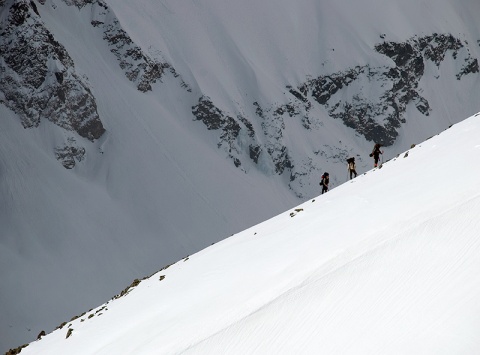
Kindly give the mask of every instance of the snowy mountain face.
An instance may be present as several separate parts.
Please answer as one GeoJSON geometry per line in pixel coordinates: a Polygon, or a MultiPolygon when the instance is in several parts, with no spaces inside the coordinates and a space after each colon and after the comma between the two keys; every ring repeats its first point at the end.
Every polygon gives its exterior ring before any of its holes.
{"type": "Polygon", "coordinates": [[[389,1],[379,4],[374,0],[351,1],[244,1],[192,0],[186,1],[0,0],[0,189],[1,197],[0,253],[1,279],[6,286],[1,296],[0,348],[31,340],[39,328],[51,329],[69,315],[94,306],[123,288],[124,284],[289,208],[318,194],[320,174],[329,170],[334,188],[347,180],[345,160],[354,155],[360,174],[374,165],[368,155],[375,141],[385,144],[385,160],[480,110],[478,101],[479,81],[480,33],[474,15],[480,12],[478,1],[389,1]]]}
{"type": "Polygon", "coordinates": [[[54,331],[22,348],[22,354],[316,354],[475,354],[480,352],[480,275],[480,240],[478,236],[480,205],[480,188],[478,159],[480,118],[479,113],[394,158],[378,169],[368,172],[322,196],[317,197],[164,268],[151,276],[135,281],[121,293],[106,303],[63,322],[54,331]],[[448,178],[437,178],[440,166],[455,167],[456,174],[450,179],[461,183],[447,184],[448,178]]]}

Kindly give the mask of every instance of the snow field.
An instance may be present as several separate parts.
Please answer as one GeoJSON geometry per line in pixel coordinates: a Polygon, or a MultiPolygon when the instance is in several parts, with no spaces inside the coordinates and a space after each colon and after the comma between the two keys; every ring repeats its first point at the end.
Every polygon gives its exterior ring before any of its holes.
{"type": "Polygon", "coordinates": [[[479,117],[472,117],[412,149],[379,169],[373,170],[317,198],[224,240],[161,271],[141,283],[126,296],[108,304],[104,314],[83,321],[78,319],[70,323],[74,330],[70,338],[65,339],[66,328],[59,330],[24,349],[25,354],[94,354],[128,353],[261,354],[321,353],[328,354],[452,354],[470,354],[480,352],[480,307],[477,301],[480,295],[480,242],[478,238],[480,203],[480,183],[476,177],[480,169],[475,163],[480,150],[477,138],[480,127],[479,117]],[[440,166],[455,167],[454,185],[450,186],[438,174],[440,166]]]}

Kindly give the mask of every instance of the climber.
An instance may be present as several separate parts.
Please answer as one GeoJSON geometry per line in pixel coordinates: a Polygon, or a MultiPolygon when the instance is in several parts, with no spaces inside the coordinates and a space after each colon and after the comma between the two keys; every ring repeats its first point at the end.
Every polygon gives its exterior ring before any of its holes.
{"type": "Polygon", "coordinates": [[[383,154],[383,150],[382,152],[380,149],[382,145],[383,144],[377,143],[374,146],[372,153],[371,152],[370,157],[374,156],[374,167],[377,167],[379,159],[380,154],[383,154]]]}
{"type": "Polygon", "coordinates": [[[320,184],[322,187],[322,194],[323,194],[328,191],[329,179],[329,174],[330,173],[326,172],[322,175],[321,179],[322,177],[320,184]]]}
{"type": "Polygon", "coordinates": [[[347,160],[347,168],[350,174],[350,180],[352,179],[352,175],[354,174],[356,178],[357,176],[355,161],[355,159],[356,158],[352,157],[348,159],[347,160]]]}

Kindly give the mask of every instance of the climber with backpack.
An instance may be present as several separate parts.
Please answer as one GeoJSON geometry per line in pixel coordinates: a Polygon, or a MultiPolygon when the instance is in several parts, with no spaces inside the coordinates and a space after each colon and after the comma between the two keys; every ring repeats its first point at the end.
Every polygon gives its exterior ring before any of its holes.
{"type": "Polygon", "coordinates": [[[328,191],[329,179],[329,174],[330,173],[326,172],[322,175],[320,184],[322,187],[322,194],[323,194],[328,191]]]}
{"type": "Polygon", "coordinates": [[[382,145],[383,144],[377,143],[374,146],[372,153],[370,153],[370,157],[374,156],[374,167],[377,167],[379,159],[380,154],[383,154],[383,150],[382,152],[380,149],[382,145]]]}
{"type": "Polygon", "coordinates": [[[352,157],[348,159],[347,160],[347,168],[350,174],[350,180],[352,179],[352,175],[354,174],[356,178],[357,176],[355,161],[355,159],[356,158],[352,157]]]}

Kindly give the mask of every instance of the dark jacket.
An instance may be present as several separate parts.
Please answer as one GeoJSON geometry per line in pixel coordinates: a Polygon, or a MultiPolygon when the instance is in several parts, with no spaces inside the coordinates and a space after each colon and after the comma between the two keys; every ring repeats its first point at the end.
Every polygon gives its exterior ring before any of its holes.
{"type": "Polygon", "coordinates": [[[320,185],[328,188],[329,180],[329,176],[324,176],[321,181],[320,185]]]}
{"type": "Polygon", "coordinates": [[[381,149],[380,151],[381,145],[377,143],[377,145],[376,143],[372,152],[372,154],[373,156],[378,158],[380,153],[381,154],[382,154],[381,149]]]}

